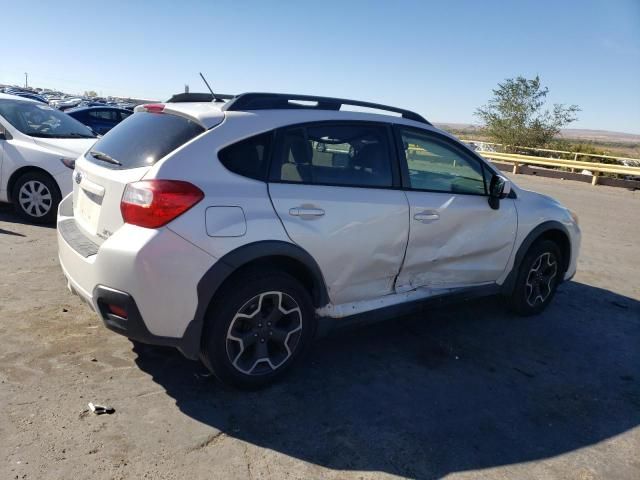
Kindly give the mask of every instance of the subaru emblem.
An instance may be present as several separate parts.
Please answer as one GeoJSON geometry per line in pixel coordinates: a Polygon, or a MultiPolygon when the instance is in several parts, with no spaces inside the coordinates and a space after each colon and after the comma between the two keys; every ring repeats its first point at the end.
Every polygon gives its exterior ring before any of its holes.
{"type": "Polygon", "coordinates": [[[82,174],[80,171],[77,171],[75,175],[74,179],[77,184],[80,184],[82,180],[83,175],[82,174]]]}

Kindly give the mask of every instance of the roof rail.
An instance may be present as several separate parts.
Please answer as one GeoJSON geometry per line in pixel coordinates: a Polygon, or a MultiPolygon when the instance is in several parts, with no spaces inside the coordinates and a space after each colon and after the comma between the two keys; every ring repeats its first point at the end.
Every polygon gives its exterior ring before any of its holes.
{"type": "Polygon", "coordinates": [[[414,112],[399,108],[369,102],[336,98],[307,95],[268,93],[245,93],[237,96],[222,106],[222,110],[235,111],[277,109],[307,109],[330,110],[340,110],[343,105],[362,107],[397,113],[401,114],[403,118],[431,125],[425,118],[414,112]],[[302,104],[296,102],[315,102],[315,105],[302,104]]]}
{"type": "MultiPolygon", "coordinates": [[[[196,92],[192,93],[181,93],[175,94],[166,102],[169,103],[197,102],[212,102],[214,99],[211,93],[199,93],[196,92]]],[[[223,94],[216,94],[216,97],[227,100],[231,99],[235,97],[235,95],[223,94]]]]}

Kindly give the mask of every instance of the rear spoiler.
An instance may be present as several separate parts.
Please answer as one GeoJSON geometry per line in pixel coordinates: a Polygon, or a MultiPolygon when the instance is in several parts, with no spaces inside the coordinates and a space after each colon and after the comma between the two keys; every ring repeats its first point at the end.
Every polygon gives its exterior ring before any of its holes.
{"type": "MultiPolygon", "coordinates": [[[[214,99],[212,93],[179,93],[174,95],[165,102],[167,103],[176,103],[199,102],[212,102],[214,99]]],[[[229,100],[236,97],[235,95],[225,94],[216,94],[216,98],[221,99],[229,100]]]]}
{"type": "Polygon", "coordinates": [[[180,116],[198,124],[207,130],[216,126],[221,123],[225,115],[219,108],[220,103],[201,103],[196,105],[183,103],[154,103],[139,105],[135,107],[134,112],[144,112],[156,114],[170,114],[180,116]]]}

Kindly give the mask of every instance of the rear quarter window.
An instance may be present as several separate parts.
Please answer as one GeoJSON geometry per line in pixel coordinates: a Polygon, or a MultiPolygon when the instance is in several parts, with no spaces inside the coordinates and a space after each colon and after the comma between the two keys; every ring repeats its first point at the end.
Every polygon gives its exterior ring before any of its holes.
{"type": "Polygon", "coordinates": [[[265,181],[267,174],[267,165],[273,132],[268,132],[246,139],[222,149],[218,155],[221,163],[229,170],[240,175],[258,180],[265,181]]]}
{"type": "Polygon", "coordinates": [[[121,163],[121,165],[111,165],[87,155],[88,160],[108,168],[126,169],[152,165],[170,153],[205,131],[203,127],[192,121],[180,116],[161,113],[138,112],[114,127],[92,147],[92,151],[100,152],[109,156],[121,163]]]}

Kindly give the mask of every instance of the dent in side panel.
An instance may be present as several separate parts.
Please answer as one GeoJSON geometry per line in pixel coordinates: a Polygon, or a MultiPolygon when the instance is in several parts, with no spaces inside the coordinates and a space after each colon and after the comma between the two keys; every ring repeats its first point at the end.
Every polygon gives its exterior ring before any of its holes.
{"type": "Polygon", "coordinates": [[[517,224],[517,216],[512,200],[503,200],[499,210],[492,210],[488,205],[486,197],[424,192],[407,192],[411,207],[410,238],[403,269],[398,279],[399,291],[424,286],[437,288],[446,287],[457,287],[496,282],[506,267],[513,247],[517,224]],[[437,220],[426,222],[417,221],[415,217],[427,212],[438,216],[437,220]]]}
{"type": "Polygon", "coordinates": [[[331,301],[337,304],[374,298],[392,293],[394,280],[399,271],[407,242],[408,228],[408,206],[404,192],[394,190],[274,183],[269,185],[269,191],[275,208],[291,239],[312,255],[322,271],[331,301]],[[322,211],[321,215],[313,217],[295,214],[301,208],[322,211]]]}

